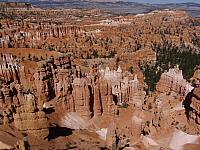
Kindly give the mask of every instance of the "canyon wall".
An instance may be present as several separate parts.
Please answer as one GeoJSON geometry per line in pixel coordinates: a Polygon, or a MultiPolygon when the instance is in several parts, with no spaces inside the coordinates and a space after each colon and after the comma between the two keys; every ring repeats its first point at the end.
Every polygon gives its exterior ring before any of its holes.
{"type": "Polygon", "coordinates": [[[192,119],[193,120],[198,124],[200,124],[200,69],[198,66],[197,69],[194,74],[193,79],[194,89],[189,93],[185,99],[184,104],[186,112],[185,112],[188,119],[188,120],[192,119]]]}
{"type": "Polygon", "coordinates": [[[169,69],[169,71],[162,74],[158,83],[156,87],[156,90],[160,92],[168,92],[172,91],[179,94],[183,96],[185,96],[190,92],[192,91],[193,87],[184,79],[182,74],[182,70],[179,70],[179,68],[177,65],[176,67],[169,69]]]}
{"type": "Polygon", "coordinates": [[[36,62],[28,60],[21,60],[18,58],[11,55],[5,55],[1,54],[1,78],[2,86],[0,99],[1,105],[5,110],[4,113],[4,122],[5,124],[14,122],[15,126],[20,130],[36,136],[37,137],[47,137],[49,124],[44,111],[46,109],[52,108],[56,110],[62,109],[66,112],[75,112],[80,116],[87,119],[104,115],[113,116],[116,112],[116,106],[126,103],[132,105],[141,105],[145,94],[142,87],[136,76],[132,80],[125,76],[125,74],[120,67],[115,71],[108,68],[105,70],[99,70],[93,66],[92,74],[89,75],[81,71],[81,67],[74,64],[73,60],[73,56],[67,55],[58,56],[57,58],[50,57],[49,59],[36,62]]]}

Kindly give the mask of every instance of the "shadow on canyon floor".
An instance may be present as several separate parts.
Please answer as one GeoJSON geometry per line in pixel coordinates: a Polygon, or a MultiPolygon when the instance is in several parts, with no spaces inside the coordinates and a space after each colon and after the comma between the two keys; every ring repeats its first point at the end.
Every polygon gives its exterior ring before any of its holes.
{"type": "Polygon", "coordinates": [[[68,136],[72,134],[73,129],[71,129],[64,127],[50,127],[49,130],[49,134],[48,139],[49,141],[56,138],[60,136],[68,136]]]}

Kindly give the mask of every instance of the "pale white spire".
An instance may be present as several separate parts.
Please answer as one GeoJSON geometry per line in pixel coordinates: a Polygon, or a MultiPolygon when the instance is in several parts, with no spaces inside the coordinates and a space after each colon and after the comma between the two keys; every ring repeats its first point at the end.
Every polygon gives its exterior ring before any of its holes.
{"type": "Polygon", "coordinates": [[[121,73],[122,71],[121,67],[119,66],[117,70],[118,73],[121,73]]]}

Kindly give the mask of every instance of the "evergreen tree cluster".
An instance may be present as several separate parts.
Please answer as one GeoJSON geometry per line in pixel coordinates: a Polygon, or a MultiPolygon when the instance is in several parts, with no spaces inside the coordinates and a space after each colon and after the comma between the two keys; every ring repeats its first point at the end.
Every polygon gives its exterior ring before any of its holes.
{"type": "Polygon", "coordinates": [[[179,65],[179,67],[183,72],[183,77],[188,80],[193,76],[194,70],[196,66],[200,64],[200,53],[195,52],[191,47],[187,46],[184,44],[182,44],[178,46],[167,41],[163,41],[162,44],[158,43],[160,44],[155,43],[152,45],[152,49],[156,52],[156,62],[146,63],[147,62],[141,63],[140,62],[140,67],[145,77],[145,81],[148,86],[147,92],[153,92],[155,89],[156,85],[159,80],[161,75],[164,71],[174,67],[174,66],[179,65]]]}

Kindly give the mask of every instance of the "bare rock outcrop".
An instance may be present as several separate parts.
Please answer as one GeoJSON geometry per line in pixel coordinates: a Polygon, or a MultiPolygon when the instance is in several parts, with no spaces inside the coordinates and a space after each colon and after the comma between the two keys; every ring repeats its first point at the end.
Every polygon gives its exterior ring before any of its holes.
{"type": "Polygon", "coordinates": [[[23,99],[20,99],[20,104],[17,108],[16,106],[16,112],[14,115],[14,121],[15,127],[19,129],[21,131],[35,136],[38,138],[40,138],[44,139],[48,137],[49,131],[48,127],[49,127],[47,119],[44,112],[38,109],[37,106],[36,102],[35,97],[34,95],[29,93],[30,94],[23,94],[23,99]]]}
{"type": "Polygon", "coordinates": [[[21,60],[14,58],[14,56],[13,55],[1,54],[0,59],[0,72],[1,80],[7,82],[13,82],[18,83],[19,81],[19,61],[21,60]]]}
{"type": "Polygon", "coordinates": [[[188,119],[192,119],[195,120],[196,123],[200,124],[200,73],[199,69],[195,71],[193,79],[194,83],[194,88],[186,97],[184,103],[185,109],[185,113],[188,119]]]}
{"type": "Polygon", "coordinates": [[[111,70],[107,67],[105,70],[101,69],[99,69],[100,74],[100,78],[104,80],[109,81],[112,88],[112,96],[113,94],[115,98],[116,96],[116,101],[119,103],[128,103],[136,105],[141,105],[145,95],[145,93],[142,88],[143,86],[139,81],[137,77],[137,75],[135,75],[133,80],[127,79],[129,78],[125,76],[126,72],[123,72],[121,68],[120,67],[116,70],[118,71],[112,70],[111,70]]]}
{"type": "Polygon", "coordinates": [[[160,80],[157,85],[156,88],[157,91],[165,93],[163,92],[166,92],[173,91],[181,95],[185,96],[194,88],[183,78],[182,71],[181,69],[180,71],[178,66],[174,67],[176,68],[169,69],[169,71],[162,74],[160,80]]]}
{"type": "Polygon", "coordinates": [[[75,78],[73,82],[73,90],[72,92],[74,100],[75,106],[75,111],[79,114],[84,117],[89,118],[91,117],[90,110],[90,102],[91,98],[90,97],[91,95],[89,90],[89,86],[87,80],[88,79],[80,78],[75,78]]]}

